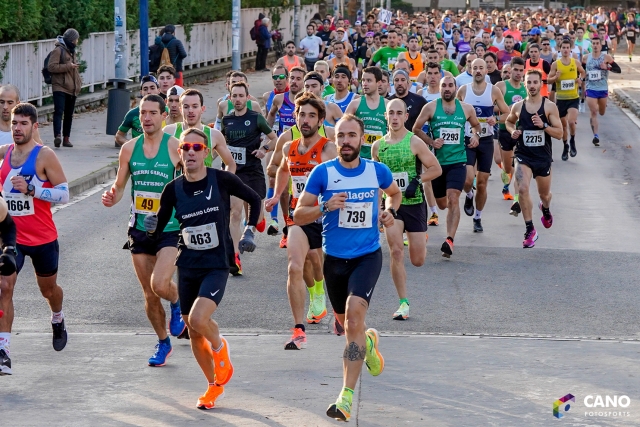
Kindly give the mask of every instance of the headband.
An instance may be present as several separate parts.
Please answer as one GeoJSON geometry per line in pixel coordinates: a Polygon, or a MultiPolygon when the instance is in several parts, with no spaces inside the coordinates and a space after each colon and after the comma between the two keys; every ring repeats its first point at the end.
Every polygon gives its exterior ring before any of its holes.
{"type": "Polygon", "coordinates": [[[319,74],[307,74],[309,75],[305,76],[304,82],[308,81],[309,80],[315,80],[319,82],[321,84],[319,85],[324,85],[324,82],[322,78],[319,74]]]}
{"type": "Polygon", "coordinates": [[[404,75],[407,79],[408,81],[409,79],[409,74],[403,69],[398,69],[394,71],[393,75],[393,79],[395,79],[395,76],[399,74],[400,74],[404,75]]]}
{"type": "Polygon", "coordinates": [[[352,76],[352,74],[348,67],[338,67],[336,69],[335,67],[333,74],[341,73],[347,75],[348,79],[351,80],[352,76]]]}

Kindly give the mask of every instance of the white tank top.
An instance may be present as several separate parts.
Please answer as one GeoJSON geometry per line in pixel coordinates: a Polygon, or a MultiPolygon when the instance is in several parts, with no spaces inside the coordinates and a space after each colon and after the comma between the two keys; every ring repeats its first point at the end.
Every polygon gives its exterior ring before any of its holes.
{"type": "Polygon", "coordinates": [[[3,131],[0,130],[0,145],[12,144],[14,142],[13,140],[11,131],[7,132],[3,131]]]}
{"type": "MultiPolygon", "coordinates": [[[[465,97],[463,102],[471,105],[475,108],[476,115],[482,127],[481,133],[481,137],[487,137],[493,135],[493,126],[489,126],[487,123],[487,119],[493,116],[494,112],[493,108],[492,91],[493,84],[487,83],[485,91],[479,96],[475,94],[472,88],[472,83],[467,84],[465,97]]],[[[465,126],[465,135],[470,137],[472,133],[470,125],[468,121],[465,126]]]]}
{"type": "Polygon", "coordinates": [[[424,99],[428,102],[430,102],[440,98],[441,96],[440,92],[438,90],[436,93],[432,94],[428,92],[428,87],[424,87],[423,90],[422,95],[424,99]]]}

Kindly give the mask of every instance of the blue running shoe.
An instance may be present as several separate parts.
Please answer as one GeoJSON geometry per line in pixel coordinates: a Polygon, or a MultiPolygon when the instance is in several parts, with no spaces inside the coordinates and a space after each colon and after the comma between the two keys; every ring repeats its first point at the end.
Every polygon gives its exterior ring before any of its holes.
{"type": "Polygon", "coordinates": [[[159,340],[155,347],[155,351],[152,357],[149,359],[148,364],[149,366],[158,367],[164,366],[166,364],[166,360],[172,353],[172,347],[170,343],[164,343],[159,340]]]}
{"type": "Polygon", "coordinates": [[[170,305],[171,313],[169,324],[169,328],[171,336],[177,337],[181,335],[184,331],[186,329],[186,325],[183,319],[181,313],[179,300],[175,305],[173,304],[170,305]]]}

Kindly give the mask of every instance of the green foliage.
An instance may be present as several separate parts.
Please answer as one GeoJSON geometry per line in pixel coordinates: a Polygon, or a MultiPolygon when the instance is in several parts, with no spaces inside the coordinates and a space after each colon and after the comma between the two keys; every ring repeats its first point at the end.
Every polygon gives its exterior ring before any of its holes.
{"type": "Polygon", "coordinates": [[[411,3],[401,0],[391,0],[391,7],[393,11],[398,10],[398,9],[408,13],[410,15],[414,14],[413,13],[413,6],[411,3]]]}

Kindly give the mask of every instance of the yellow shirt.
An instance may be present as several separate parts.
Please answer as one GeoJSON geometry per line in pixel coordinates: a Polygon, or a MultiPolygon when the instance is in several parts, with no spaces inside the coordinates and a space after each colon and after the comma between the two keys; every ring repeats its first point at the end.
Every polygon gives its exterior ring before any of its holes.
{"type": "Polygon", "coordinates": [[[557,69],[559,76],[556,82],[556,100],[570,100],[579,98],[578,89],[578,84],[575,82],[578,77],[578,72],[576,62],[572,57],[569,65],[564,65],[560,58],[556,62],[557,69]]]}

